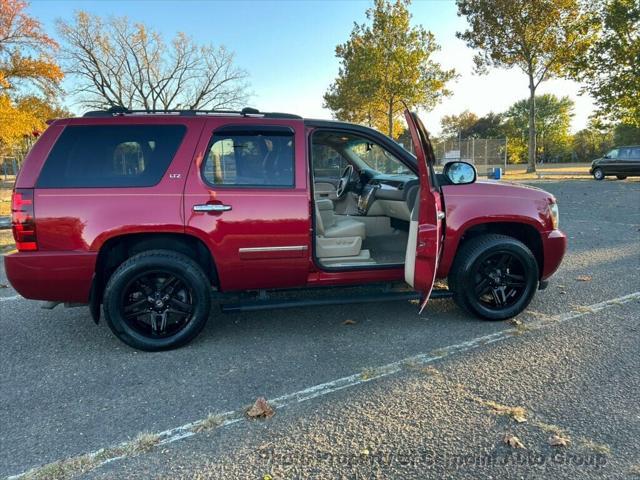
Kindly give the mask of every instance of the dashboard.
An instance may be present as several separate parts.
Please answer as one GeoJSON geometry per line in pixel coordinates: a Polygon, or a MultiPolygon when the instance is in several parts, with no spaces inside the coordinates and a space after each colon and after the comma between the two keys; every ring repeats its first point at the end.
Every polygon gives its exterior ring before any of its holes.
{"type": "Polygon", "coordinates": [[[383,174],[369,170],[360,171],[359,194],[357,205],[360,215],[381,215],[406,221],[410,221],[410,212],[414,204],[419,187],[419,182],[416,176],[412,174],[383,174]]]}

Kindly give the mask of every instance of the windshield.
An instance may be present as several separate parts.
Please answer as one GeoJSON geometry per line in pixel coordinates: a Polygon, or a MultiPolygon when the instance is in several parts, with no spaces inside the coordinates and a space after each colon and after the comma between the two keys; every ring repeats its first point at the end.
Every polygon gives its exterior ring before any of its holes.
{"type": "Polygon", "coordinates": [[[348,147],[362,163],[367,168],[388,175],[414,175],[400,160],[378,145],[370,142],[366,139],[362,138],[357,138],[348,143],[348,147]]]}

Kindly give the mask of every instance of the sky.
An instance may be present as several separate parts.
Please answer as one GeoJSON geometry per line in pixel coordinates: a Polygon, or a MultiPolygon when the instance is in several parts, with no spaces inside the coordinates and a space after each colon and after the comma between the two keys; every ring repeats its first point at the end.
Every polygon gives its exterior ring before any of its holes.
{"type": "MultiPolygon", "coordinates": [[[[251,105],[263,111],[287,112],[315,118],[331,118],[331,112],[323,107],[322,96],[337,75],[339,64],[335,54],[335,46],[348,40],[354,22],[364,23],[365,12],[373,2],[368,0],[83,0],[31,0],[27,11],[41,21],[46,32],[56,39],[55,22],[59,18],[70,20],[77,9],[104,16],[128,16],[131,20],[142,22],[169,38],[179,32],[185,32],[199,42],[225,46],[235,52],[237,65],[249,72],[252,95],[251,105]]],[[[444,99],[433,111],[420,113],[425,125],[436,134],[440,131],[440,119],[445,115],[458,114],[467,109],[479,115],[506,110],[513,102],[528,97],[528,78],[519,70],[493,70],[487,75],[480,76],[473,73],[473,51],[454,35],[466,27],[466,20],[458,16],[454,0],[414,0],[410,7],[413,22],[433,32],[441,50],[433,57],[446,68],[455,68],[460,77],[448,85],[453,95],[444,99]]],[[[587,95],[579,95],[580,85],[570,80],[554,79],[541,83],[537,94],[550,93],[573,98],[575,106],[572,128],[574,132],[586,126],[593,107],[592,99],[587,95]]],[[[75,112],[81,108],[70,105],[75,112]]]]}

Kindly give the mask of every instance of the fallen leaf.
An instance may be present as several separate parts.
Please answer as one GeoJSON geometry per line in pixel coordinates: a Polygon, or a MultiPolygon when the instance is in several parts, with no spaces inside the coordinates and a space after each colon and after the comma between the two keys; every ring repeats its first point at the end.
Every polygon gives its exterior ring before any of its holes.
{"type": "Polygon", "coordinates": [[[555,434],[548,439],[548,441],[549,445],[554,446],[560,446],[564,447],[567,446],[570,442],[570,440],[559,435],[555,434]]]}
{"type": "Polygon", "coordinates": [[[357,322],[353,320],[349,319],[348,319],[341,323],[344,325],[355,325],[357,322]]]}
{"type": "Polygon", "coordinates": [[[574,307],[575,310],[582,313],[590,313],[594,311],[590,308],[591,307],[586,306],[579,305],[574,307]]]}
{"type": "Polygon", "coordinates": [[[522,415],[518,414],[513,414],[512,416],[513,420],[517,422],[518,423],[523,423],[527,422],[527,418],[522,415]]]}
{"type": "Polygon", "coordinates": [[[506,434],[503,441],[506,444],[513,448],[519,448],[524,449],[525,447],[521,441],[515,436],[511,434],[506,434]]]}
{"type": "Polygon", "coordinates": [[[9,288],[7,284],[0,283],[0,289],[9,288]]]}
{"type": "Polygon", "coordinates": [[[509,320],[509,322],[510,324],[514,326],[518,326],[522,325],[523,322],[520,320],[516,318],[509,320]]]}
{"type": "Polygon", "coordinates": [[[246,411],[246,415],[251,418],[269,418],[273,416],[275,412],[264,397],[258,397],[253,406],[246,411]]]}
{"type": "Polygon", "coordinates": [[[263,480],[273,480],[273,477],[269,474],[268,473],[263,475],[263,480]]]}
{"type": "Polygon", "coordinates": [[[365,448],[360,451],[360,454],[364,456],[368,456],[370,452],[369,451],[369,450],[365,448]]]}
{"type": "Polygon", "coordinates": [[[576,277],[576,279],[577,281],[588,282],[592,281],[592,276],[590,275],[580,275],[576,277]]]}

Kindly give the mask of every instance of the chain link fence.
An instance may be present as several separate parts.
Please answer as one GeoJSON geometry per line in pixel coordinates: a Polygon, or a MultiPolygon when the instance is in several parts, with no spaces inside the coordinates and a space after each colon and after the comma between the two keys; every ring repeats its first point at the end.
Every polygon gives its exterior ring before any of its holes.
{"type": "Polygon", "coordinates": [[[434,143],[434,151],[438,165],[441,166],[451,161],[459,160],[468,162],[476,166],[479,175],[487,175],[491,169],[500,167],[506,170],[507,158],[507,139],[492,139],[470,138],[468,139],[455,139],[439,141],[434,143]]]}

